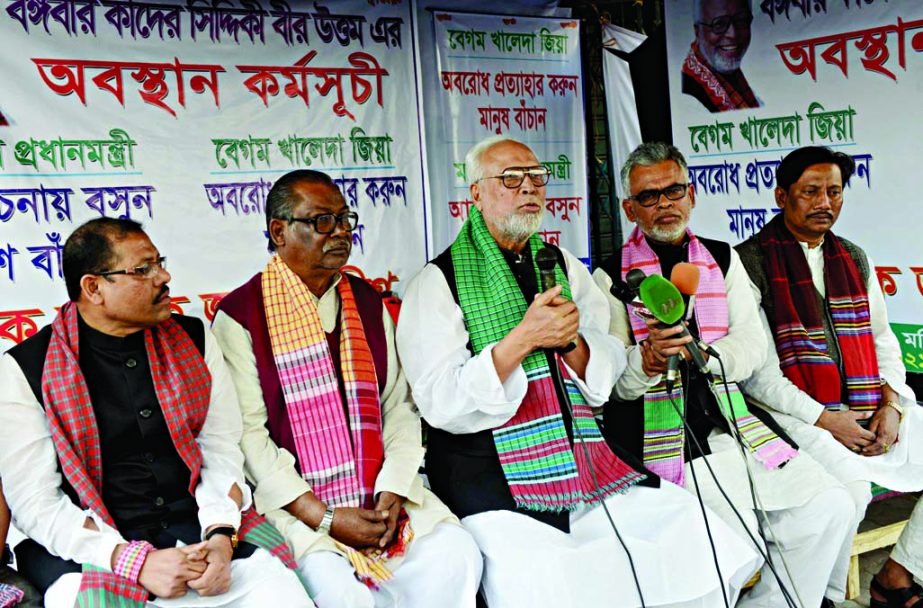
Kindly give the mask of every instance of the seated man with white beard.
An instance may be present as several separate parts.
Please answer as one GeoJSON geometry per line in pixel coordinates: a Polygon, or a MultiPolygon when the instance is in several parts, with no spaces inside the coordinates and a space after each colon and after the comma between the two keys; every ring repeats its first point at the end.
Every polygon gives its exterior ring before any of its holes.
{"type": "Polygon", "coordinates": [[[758,557],[714,515],[712,529],[725,585],[720,584],[698,506],[693,498],[672,484],[663,484],[635,461],[622,459],[605,443],[590,408],[604,402],[625,366],[625,346],[607,334],[609,314],[604,297],[594,286],[586,268],[571,253],[553,248],[556,287],[541,291],[535,258],[546,251],[537,234],[545,207],[545,187],[550,176],[527,145],[502,136],[482,141],[469,151],[466,162],[473,208],[454,243],[416,276],[407,289],[397,334],[398,350],[420,411],[429,424],[427,469],[432,488],[471,532],[485,557],[483,585],[490,607],[656,606],[711,607],[722,605],[725,592],[730,602],[758,564],[758,557]],[[611,528],[605,509],[610,513],[625,545],[611,528]],[[681,559],[681,568],[663,566],[681,559]]]}

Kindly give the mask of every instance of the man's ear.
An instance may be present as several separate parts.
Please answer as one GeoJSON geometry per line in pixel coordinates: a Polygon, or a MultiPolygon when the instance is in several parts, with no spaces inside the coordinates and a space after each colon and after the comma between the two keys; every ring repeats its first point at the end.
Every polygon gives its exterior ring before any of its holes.
{"type": "Polygon", "coordinates": [[[286,236],[285,231],[288,225],[288,223],[278,218],[271,218],[268,228],[269,237],[270,239],[277,249],[281,246],[285,245],[286,236]]]}
{"type": "Polygon", "coordinates": [[[775,187],[774,193],[776,204],[780,209],[784,209],[788,199],[788,195],[787,191],[780,187],[775,187]]]}
{"type": "Polygon", "coordinates": [[[469,185],[469,190],[471,197],[471,199],[474,203],[477,209],[480,211],[482,210],[482,205],[480,193],[480,188],[478,183],[473,183],[469,185]]]}
{"type": "Polygon", "coordinates": [[[695,208],[695,186],[690,182],[687,186],[687,195],[690,201],[690,208],[695,208]]]}
{"type": "Polygon", "coordinates": [[[636,215],[635,215],[633,210],[631,201],[627,199],[622,199],[622,207],[628,220],[634,223],[637,221],[636,215]]]}
{"type": "Polygon", "coordinates": [[[86,299],[90,303],[98,305],[104,303],[104,298],[100,286],[101,281],[106,281],[106,278],[96,275],[86,274],[80,279],[80,283],[82,297],[86,299]]]}

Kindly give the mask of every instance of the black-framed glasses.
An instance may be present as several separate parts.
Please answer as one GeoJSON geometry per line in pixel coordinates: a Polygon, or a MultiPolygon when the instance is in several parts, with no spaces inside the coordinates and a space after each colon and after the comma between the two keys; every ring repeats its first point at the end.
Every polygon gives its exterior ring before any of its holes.
{"type": "Polygon", "coordinates": [[[354,230],[358,224],[358,213],[349,211],[338,215],[330,213],[307,218],[291,218],[287,221],[294,222],[299,222],[312,225],[317,233],[326,235],[334,232],[338,224],[348,231],[354,230]]]}
{"type": "Polygon", "coordinates": [[[106,277],[123,274],[145,279],[149,279],[154,277],[161,271],[166,269],[166,257],[160,256],[155,260],[142,265],[128,268],[104,271],[92,273],[97,276],[106,277]]]}
{"type": "Polygon", "coordinates": [[[534,167],[512,167],[504,169],[500,175],[484,177],[477,181],[482,181],[486,179],[500,179],[502,184],[507,188],[512,189],[519,188],[524,181],[526,176],[528,176],[532,184],[537,187],[546,185],[550,178],[551,172],[546,166],[536,166],[534,167]]]}
{"type": "Polygon", "coordinates": [[[665,197],[671,201],[676,201],[681,199],[686,195],[689,184],[681,184],[677,183],[668,186],[662,189],[651,189],[642,191],[635,195],[629,196],[628,199],[636,201],[643,207],[651,207],[659,203],[661,196],[665,197]]]}
{"type": "Polygon", "coordinates": [[[709,29],[715,34],[722,35],[729,29],[732,22],[736,30],[749,30],[753,20],[753,14],[749,11],[744,11],[731,15],[727,15],[716,18],[709,22],[696,22],[697,25],[703,26],[709,29]]]}

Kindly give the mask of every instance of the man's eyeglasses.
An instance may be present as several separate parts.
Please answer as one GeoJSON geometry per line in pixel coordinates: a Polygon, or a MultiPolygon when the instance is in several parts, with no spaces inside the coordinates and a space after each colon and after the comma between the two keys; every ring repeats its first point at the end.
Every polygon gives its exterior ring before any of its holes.
{"type": "Polygon", "coordinates": [[[686,195],[689,184],[673,184],[663,189],[655,189],[645,190],[635,195],[627,197],[630,200],[634,200],[643,207],[651,207],[659,203],[661,196],[665,197],[671,201],[676,201],[681,199],[686,195]]]}
{"type": "Polygon", "coordinates": [[[520,187],[527,175],[535,187],[543,186],[548,183],[550,176],[550,171],[547,167],[541,166],[536,167],[513,167],[505,169],[500,175],[485,177],[477,181],[482,181],[486,179],[500,179],[502,183],[506,188],[513,189],[520,187]]]}
{"type": "Polygon", "coordinates": [[[91,273],[97,276],[106,277],[123,274],[145,279],[149,279],[154,277],[162,270],[166,270],[166,257],[160,256],[154,261],[135,267],[91,273]]]}
{"type": "Polygon", "coordinates": [[[294,222],[299,222],[312,225],[317,233],[326,235],[334,232],[338,224],[349,231],[354,230],[358,224],[358,213],[354,212],[345,212],[338,215],[332,214],[323,214],[308,218],[291,218],[287,221],[294,222]]]}
{"type": "Polygon", "coordinates": [[[709,22],[696,22],[697,25],[703,26],[709,29],[715,34],[722,35],[729,29],[732,22],[736,30],[749,30],[753,20],[753,15],[749,11],[745,11],[732,15],[727,15],[716,18],[709,22]]]}

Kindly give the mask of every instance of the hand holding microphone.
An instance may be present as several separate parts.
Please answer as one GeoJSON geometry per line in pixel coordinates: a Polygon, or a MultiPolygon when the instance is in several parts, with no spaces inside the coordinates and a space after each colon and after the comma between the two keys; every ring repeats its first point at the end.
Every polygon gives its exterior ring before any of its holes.
{"type": "MultiPolygon", "coordinates": [[[[555,348],[559,354],[565,354],[577,348],[577,332],[579,325],[579,313],[574,302],[558,295],[544,303],[543,296],[557,286],[555,271],[558,261],[558,256],[551,248],[546,246],[539,250],[534,257],[539,270],[541,292],[529,308],[530,312],[537,301],[547,308],[539,314],[550,314],[547,325],[539,325],[550,335],[555,330],[563,330],[564,343],[560,342],[560,336],[556,335],[550,336],[554,341],[550,343],[545,339],[540,346],[546,348],[555,348]],[[562,320],[563,324],[555,323],[562,320]]],[[[560,294],[560,288],[557,293],[560,294]]]]}

